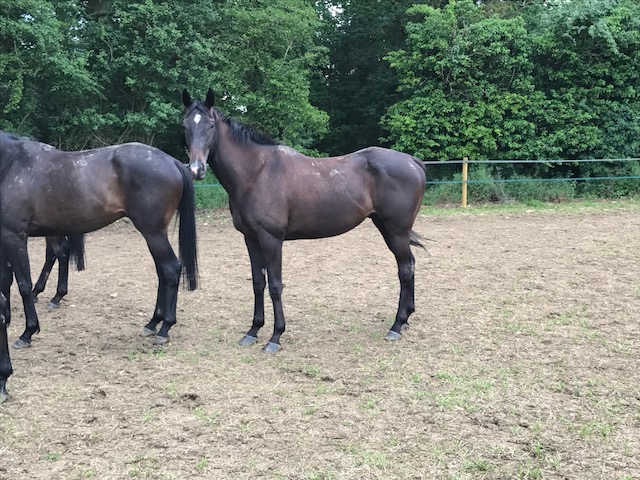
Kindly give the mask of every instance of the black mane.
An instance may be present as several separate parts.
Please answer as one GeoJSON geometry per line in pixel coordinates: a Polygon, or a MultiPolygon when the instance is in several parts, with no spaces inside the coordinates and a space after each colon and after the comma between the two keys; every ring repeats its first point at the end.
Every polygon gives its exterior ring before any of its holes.
{"type": "MultiPolygon", "coordinates": [[[[223,113],[216,109],[218,116],[226,123],[229,128],[229,135],[232,140],[241,145],[245,145],[251,142],[261,145],[277,145],[279,144],[268,135],[258,130],[254,127],[244,124],[223,113]]],[[[209,115],[209,111],[205,105],[200,101],[196,100],[187,110],[185,117],[190,116],[193,112],[197,110],[205,115],[209,115]]]]}
{"type": "Polygon", "coordinates": [[[245,145],[250,142],[253,142],[262,145],[278,145],[269,135],[259,131],[253,127],[244,124],[220,112],[218,112],[224,122],[228,125],[230,137],[235,142],[241,145],[245,145]]]}

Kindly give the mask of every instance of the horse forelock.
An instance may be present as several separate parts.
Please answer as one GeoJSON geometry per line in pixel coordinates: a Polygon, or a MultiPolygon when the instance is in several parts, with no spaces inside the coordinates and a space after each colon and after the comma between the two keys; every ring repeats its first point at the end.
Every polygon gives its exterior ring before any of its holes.
{"type": "Polygon", "coordinates": [[[185,118],[189,117],[190,115],[196,111],[198,111],[208,116],[210,116],[209,108],[208,110],[203,103],[198,100],[197,100],[192,103],[192,104],[187,110],[185,114],[185,118]]]}

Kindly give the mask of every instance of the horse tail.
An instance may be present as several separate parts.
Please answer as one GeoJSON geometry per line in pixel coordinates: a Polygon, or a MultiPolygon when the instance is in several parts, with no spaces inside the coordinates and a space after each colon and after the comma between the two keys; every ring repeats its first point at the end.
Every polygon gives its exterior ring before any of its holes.
{"type": "Polygon", "coordinates": [[[179,226],[179,255],[182,266],[182,273],[184,285],[190,290],[196,290],[198,282],[197,245],[195,210],[195,188],[190,173],[184,165],[176,159],[176,164],[182,176],[183,182],[183,190],[178,209],[180,219],[179,226]]]}
{"type": "Polygon", "coordinates": [[[85,269],[85,234],[79,234],[77,235],[71,235],[67,237],[69,248],[69,260],[75,263],[77,270],[81,271],[85,269]]]}
{"type": "Polygon", "coordinates": [[[412,229],[410,232],[410,245],[416,246],[426,250],[425,246],[419,241],[425,238],[423,237],[414,231],[412,229]]]}

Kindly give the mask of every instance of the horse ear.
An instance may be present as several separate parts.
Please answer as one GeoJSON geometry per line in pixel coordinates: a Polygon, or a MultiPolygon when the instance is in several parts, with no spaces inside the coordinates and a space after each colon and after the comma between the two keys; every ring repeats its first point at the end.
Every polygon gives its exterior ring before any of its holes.
{"type": "Polygon", "coordinates": [[[213,90],[209,87],[205,101],[205,106],[208,110],[209,109],[214,106],[215,102],[215,96],[213,90]]]}
{"type": "Polygon", "coordinates": [[[192,103],[193,103],[190,95],[186,89],[184,89],[182,93],[182,100],[185,107],[190,107],[192,103]]]}

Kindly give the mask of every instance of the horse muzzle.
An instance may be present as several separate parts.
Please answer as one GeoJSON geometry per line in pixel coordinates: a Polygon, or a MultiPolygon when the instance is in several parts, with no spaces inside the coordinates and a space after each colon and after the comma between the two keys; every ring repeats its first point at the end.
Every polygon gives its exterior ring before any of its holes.
{"type": "Polygon", "coordinates": [[[205,177],[206,171],[206,163],[199,158],[197,158],[189,163],[189,169],[193,174],[196,180],[201,180],[205,177]]]}

